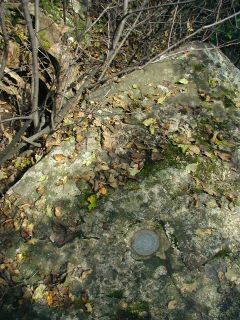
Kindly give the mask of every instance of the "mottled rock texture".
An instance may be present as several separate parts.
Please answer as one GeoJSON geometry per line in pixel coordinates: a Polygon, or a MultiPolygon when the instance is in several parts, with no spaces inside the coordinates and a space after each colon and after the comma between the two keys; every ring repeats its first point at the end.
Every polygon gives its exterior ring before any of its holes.
{"type": "Polygon", "coordinates": [[[240,107],[240,73],[218,49],[199,43],[190,43],[142,70],[138,70],[114,83],[101,88],[90,97],[91,117],[85,127],[80,126],[78,133],[60,144],[28,171],[16,185],[6,194],[4,213],[16,221],[11,242],[6,249],[3,234],[2,245],[9,259],[17,260],[17,255],[22,254],[17,263],[19,273],[16,280],[22,290],[27,292],[20,303],[13,305],[9,291],[9,302],[3,305],[4,312],[34,319],[152,319],[157,320],[240,319],[240,244],[239,149],[240,107]],[[133,235],[141,229],[153,230],[159,236],[159,247],[156,253],[147,257],[138,256],[131,247],[133,235]]]}

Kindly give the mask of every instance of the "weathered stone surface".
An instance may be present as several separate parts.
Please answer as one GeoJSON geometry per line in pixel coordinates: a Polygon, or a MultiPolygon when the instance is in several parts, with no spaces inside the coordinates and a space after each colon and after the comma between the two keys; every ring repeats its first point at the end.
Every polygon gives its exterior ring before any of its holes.
{"type": "MultiPolygon", "coordinates": [[[[7,251],[8,259],[16,259],[16,254],[22,253],[22,259],[18,263],[18,281],[25,279],[25,287],[32,290],[30,313],[37,319],[44,316],[53,319],[159,319],[239,319],[240,261],[239,252],[240,248],[239,147],[240,73],[218,49],[201,44],[193,43],[166,57],[161,61],[134,72],[113,85],[102,88],[91,97],[90,102],[94,107],[91,121],[85,130],[63,142],[26,173],[19,182],[6,195],[5,214],[19,220],[19,225],[15,226],[16,232],[7,251]],[[131,248],[134,235],[142,229],[155,231],[159,238],[159,247],[156,253],[143,258],[131,248]],[[63,301],[54,304],[56,291],[63,301]]],[[[20,307],[14,312],[22,312],[20,307]]]]}

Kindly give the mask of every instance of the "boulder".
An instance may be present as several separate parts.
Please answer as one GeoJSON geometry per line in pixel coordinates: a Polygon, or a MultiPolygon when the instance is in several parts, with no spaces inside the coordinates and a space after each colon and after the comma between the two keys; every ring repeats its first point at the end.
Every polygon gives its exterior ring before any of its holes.
{"type": "Polygon", "coordinates": [[[91,95],[86,109],[92,113],[79,124],[75,124],[72,136],[63,141],[29,170],[24,175],[8,192],[2,202],[4,216],[1,241],[3,256],[1,268],[5,278],[8,271],[13,286],[5,295],[3,310],[6,314],[32,315],[36,318],[66,319],[152,319],[156,320],[197,319],[235,319],[239,318],[240,278],[239,236],[240,228],[239,165],[240,91],[240,73],[218,48],[202,43],[191,43],[165,56],[160,60],[103,87],[91,95]],[[15,264],[15,275],[7,266],[15,264]],[[10,220],[12,227],[4,231],[10,220]],[[13,304],[14,298],[22,303],[13,304]]]}

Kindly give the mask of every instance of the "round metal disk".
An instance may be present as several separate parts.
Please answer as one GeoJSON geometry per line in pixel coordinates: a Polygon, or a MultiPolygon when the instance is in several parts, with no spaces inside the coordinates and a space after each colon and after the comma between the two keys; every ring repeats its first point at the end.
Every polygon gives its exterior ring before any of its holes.
{"type": "Polygon", "coordinates": [[[132,241],[132,245],[131,243],[132,248],[138,255],[146,257],[151,255],[157,251],[159,247],[159,238],[158,234],[151,230],[145,229],[144,229],[137,231],[133,236],[132,241]]]}

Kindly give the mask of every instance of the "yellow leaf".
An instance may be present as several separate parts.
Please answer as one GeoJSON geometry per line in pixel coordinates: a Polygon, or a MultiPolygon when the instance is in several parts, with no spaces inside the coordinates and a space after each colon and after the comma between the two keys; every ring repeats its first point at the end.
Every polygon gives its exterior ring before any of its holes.
{"type": "Polygon", "coordinates": [[[20,252],[16,254],[16,260],[17,262],[21,262],[23,259],[23,254],[20,252]]]}
{"type": "Polygon", "coordinates": [[[167,93],[163,95],[158,98],[157,101],[158,104],[163,104],[163,103],[167,97],[168,97],[172,94],[171,93],[167,93]]]}
{"type": "Polygon", "coordinates": [[[7,174],[2,170],[0,170],[0,180],[6,179],[7,178],[7,174]]]}
{"type": "Polygon", "coordinates": [[[76,137],[76,141],[78,142],[82,142],[85,138],[83,135],[79,134],[77,134],[76,137]]]}
{"type": "Polygon", "coordinates": [[[107,193],[107,188],[103,186],[103,187],[100,188],[99,193],[102,195],[106,195],[107,193]]]}
{"type": "Polygon", "coordinates": [[[147,118],[149,119],[145,119],[143,122],[144,126],[148,127],[149,126],[153,124],[156,124],[156,119],[154,118],[147,118]]]}
{"type": "Polygon", "coordinates": [[[55,154],[54,156],[54,160],[58,162],[61,161],[63,161],[67,158],[62,154],[55,154]]]}
{"type": "Polygon", "coordinates": [[[92,313],[93,311],[93,307],[89,302],[85,304],[86,311],[89,313],[92,313]]]}
{"type": "Polygon", "coordinates": [[[47,302],[49,306],[52,306],[53,304],[53,296],[51,292],[49,292],[47,298],[47,302]]]}

